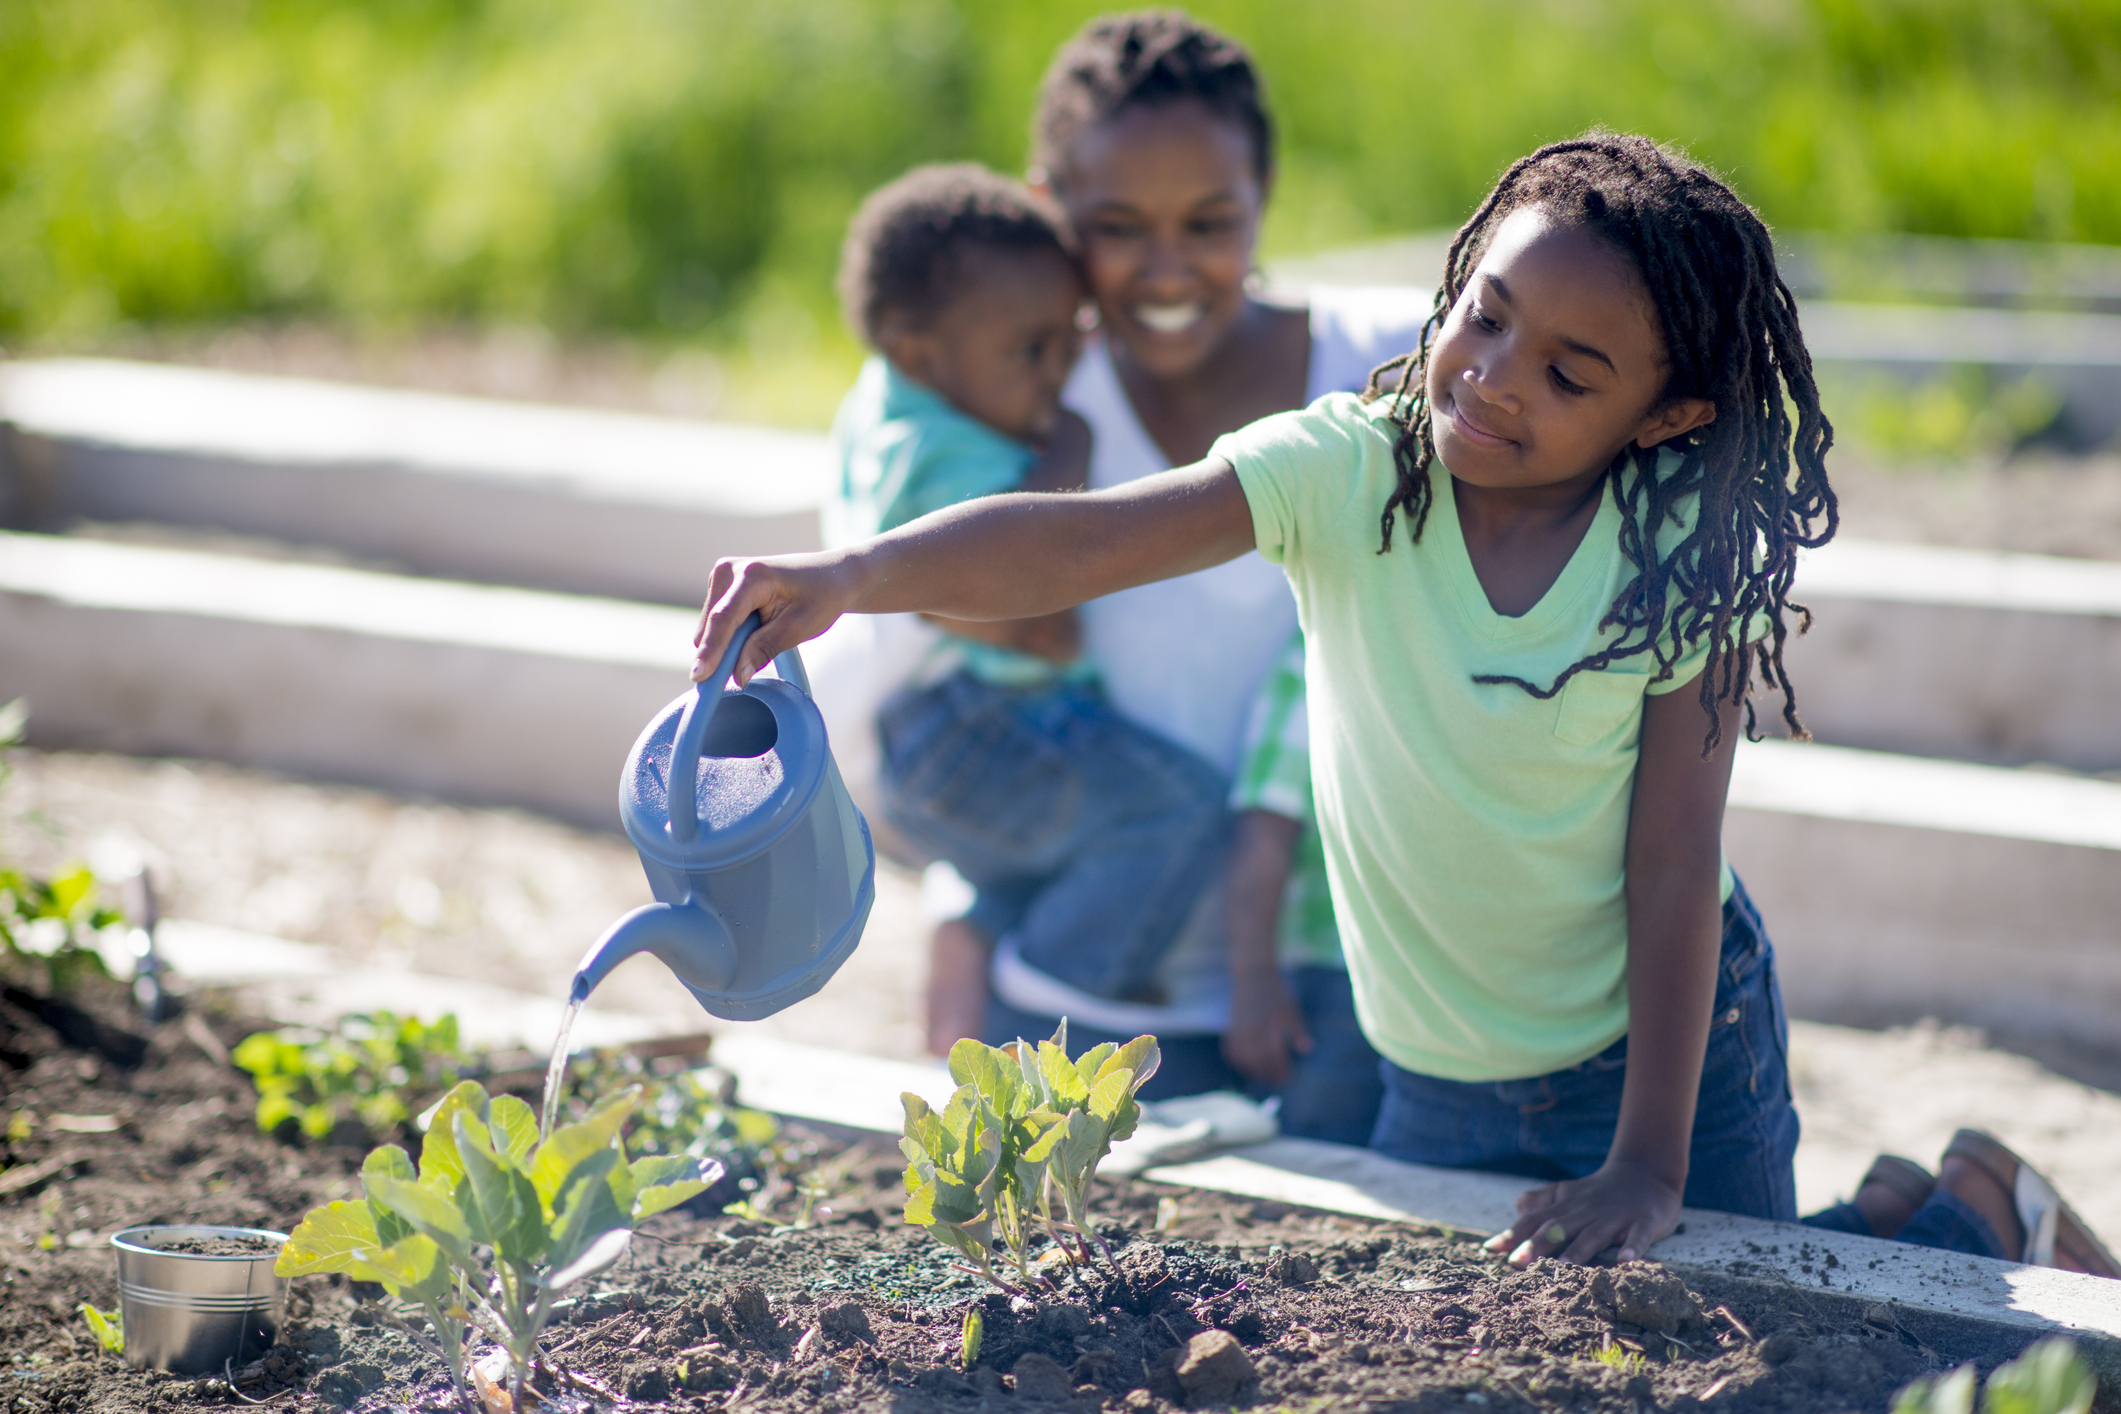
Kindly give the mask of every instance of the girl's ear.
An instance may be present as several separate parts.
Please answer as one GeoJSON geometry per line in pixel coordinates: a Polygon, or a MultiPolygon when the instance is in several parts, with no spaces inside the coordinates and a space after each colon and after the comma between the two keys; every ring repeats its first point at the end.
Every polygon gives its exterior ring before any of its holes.
{"type": "Polygon", "coordinates": [[[1713,421],[1716,416],[1716,405],[1712,400],[1699,398],[1681,398],[1670,400],[1651,412],[1643,427],[1634,440],[1638,446],[1647,449],[1691,432],[1713,421]]]}

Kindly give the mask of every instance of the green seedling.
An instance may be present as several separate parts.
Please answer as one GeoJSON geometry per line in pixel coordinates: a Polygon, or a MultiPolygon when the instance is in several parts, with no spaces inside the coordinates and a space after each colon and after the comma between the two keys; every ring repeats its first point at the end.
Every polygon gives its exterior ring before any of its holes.
{"type": "Polygon", "coordinates": [[[417,1164],[395,1144],[374,1149],[362,1167],[363,1202],[337,1201],[309,1213],[291,1235],[275,1268],[283,1276],[336,1272],[383,1284],[393,1297],[420,1306],[433,1326],[462,1399],[466,1333],[477,1327],[502,1345],[511,1359],[516,1407],[523,1408],[523,1387],[555,1298],[624,1255],[636,1223],[690,1199],[720,1179],[720,1163],[673,1154],[627,1161],[619,1131],[642,1097],[636,1088],[608,1098],[579,1123],[560,1126],[541,1144],[532,1106],[512,1096],[489,1097],[478,1083],[464,1080],[447,1093],[431,1118],[417,1164]]]}
{"type": "Polygon", "coordinates": [[[100,1347],[109,1354],[122,1355],[124,1348],[122,1308],[104,1311],[88,1303],[82,1303],[78,1310],[100,1347]]]}
{"type": "Polygon", "coordinates": [[[962,1325],[960,1366],[962,1370],[969,1372],[977,1362],[983,1340],[984,1324],[982,1312],[977,1306],[967,1309],[962,1325]]]}
{"type": "MultiPolygon", "coordinates": [[[[96,875],[85,866],[73,866],[49,878],[36,876],[0,863],[0,958],[41,971],[49,991],[68,992],[83,976],[109,976],[95,937],[100,930],[123,921],[122,914],[99,905],[96,875]]],[[[26,700],[18,698],[0,706],[0,788],[4,786],[10,773],[5,751],[22,743],[28,715],[26,700]]]]}
{"type": "Polygon", "coordinates": [[[382,1011],[345,1016],[327,1033],[289,1028],[247,1036],[231,1053],[236,1065],[250,1072],[259,1095],[255,1122],[268,1134],[292,1120],[311,1141],[324,1141],[342,1122],[358,1123],[373,1139],[391,1138],[406,1133],[416,1105],[456,1082],[474,1059],[461,1048],[456,1017],[451,1013],[430,1024],[413,1017],[382,1011]]]}
{"type": "Polygon", "coordinates": [[[1629,1350],[1607,1334],[1595,1356],[1596,1361],[1624,1375],[1631,1375],[1641,1370],[1647,1363],[1647,1357],[1642,1353],[1629,1350]]]}
{"type": "Polygon", "coordinates": [[[909,1091],[901,1097],[907,1115],[901,1147],[908,1160],[906,1218],[969,1258],[977,1272],[1003,1289],[1017,1294],[1037,1282],[1028,1262],[1033,1208],[1064,1253],[1076,1263],[1088,1263],[1088,1193],[1098,1165],[1114,1143],[1132,1133],[1140,1114],[1135,1092],[1154,1072],[1160,1057],[1154,1037],[1142,1036],[1122,1047],[1106,1043],[1071,1061],[1067,1056],[1065,1019],[1052,1039],[1035,1048],[1022,1041],[997,1049],[966,1038],[949,1054],[950,1073],[959,1086],[940,1112],[909,1091]],[[1019,1285],[1004,1280],[993,1269],[988,1250],[998,1239],[1010,1257],[1019,1285]],[[1058,1197],[1065,1217],[1055,1220],[1051,1206],[1058,1197]]]}
{"type": "MultiPolygon", "coordinates": [[[[1994,1369],[1980,1395],[1980,1414],[2087,1414],[2096,1395],[2097,1379],[2071,1340],[2057,1336],[2040,1341],[2015,1360],[1994,1369]]],[[[1974,1365],[1966,1364],[1942,1376],[1926,1377],[1903,1387],[1894,1397],[1891,1414],[1974,1414],[1977,1377],[1974,1365]]]]}

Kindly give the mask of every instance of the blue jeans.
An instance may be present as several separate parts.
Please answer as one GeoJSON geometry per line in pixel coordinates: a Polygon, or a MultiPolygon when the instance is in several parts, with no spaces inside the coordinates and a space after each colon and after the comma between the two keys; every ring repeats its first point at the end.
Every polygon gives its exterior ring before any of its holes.
{"type": "Polygon", "coordinates": [[[1219,862],[1225,839],[1227,782],[1207,761],[1119,716],[1095,687],[1076,685],[1030,688],[995,687],[960,672],[931,687],[901,694],[880,713],[885,814],[910,843],[954,866],[979,894],[968,920],[992,940],[1013,932],[1026,963],[1087,993],[1118,1000],[1146,1000],[1153,973],[1219,862]]]}
{"type": "MultiPolygon", "coordinates": [[[[2006,1260],[2007,1253],[1993,1227],[1975,1210],[1955,1196],[1940,1190],[1934,1192],[1890,1241],[2006,1260]]],[[[1852,1202],[1844,1202],[1802,1219],[1803,1225],[1866,1236],[1876,1236],[1863,1212],[1852,1202]]]]}
{"type": "MultiPolygon", "coordinates": [[[[1740,883],[1726,902],[1712,1021],[1694,1120],[1685,1205],[1787,1222],[1796,1219],[1793,1158],[1799,1130],[1787,1078],[1787,1022],[1775,976],[1773,950],[1757,911],[1740,883]]],[[[1427,1077],[1383,1061],[1386,1095],[1370,1145],[1390,1157],[1439,1166],[1482,1169],[1545,1181],[1583,1177],[1603,1165],[1615,1131],[1627,1062],[1626,1036],[1597,1055],[1568,1069],[1526,1079],[1471,1083],[1427,1077]]]]}
{"type": "MultiPolygon", "coordinates": [[[[1355,1145],[1366,1143],[1372,1131],[1383,1091],[1379,1058],[1358,1029],[1345,970],[1304,966],[1290,971],[1289,980],[1313,1041],[1313,1050],[1294,1059],[1291,1077],[1280,1091],[1279,1123],[1285,1135],[1355,1145]]],[[[1238,1090],[1262,1100],[1274,1092],[1251,1084],[1222,1057],[1219,1036],[1159,1037],[1162,1064],[1140,1095],[1150,1101],[1217,1090],[1238,1090]]],[[[1039,1040],[1053,1033],[1058,1019],[1026,1013],[994,997],[990,1002],[982,1039],[995,1046],[1019,1038],[1039,1040]]],[[[1129,1037],[1070,1022],[1069,1047],[1077,1053],[1104,1042],[1124,1043],[1129,1037]]]]}

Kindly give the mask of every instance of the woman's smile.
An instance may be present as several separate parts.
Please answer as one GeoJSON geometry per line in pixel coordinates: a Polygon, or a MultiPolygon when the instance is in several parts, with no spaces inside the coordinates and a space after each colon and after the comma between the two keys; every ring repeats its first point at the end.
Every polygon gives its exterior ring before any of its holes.
{"type": "Polygon", "coordinates": [[[1207,309],[1205,302],[1196,300],[1183,303],[1169,304],[1137,303],[1129,309],[1135,320],[1157,334],[1175,335],[1187,332],[1205,316],[1207,309]]]}

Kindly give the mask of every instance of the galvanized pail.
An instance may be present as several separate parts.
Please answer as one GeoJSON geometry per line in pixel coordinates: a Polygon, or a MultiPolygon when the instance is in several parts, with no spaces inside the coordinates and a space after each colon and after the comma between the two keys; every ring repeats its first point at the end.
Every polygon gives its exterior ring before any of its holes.
{"type": "Polygon", "coordinates": [[[272,1272],[287,1234],[267,1230],[203,1225],[148,1225],[123,1229],[110,1239],[116,1251],[126,1359],[132,1365],[188,1375],[218,1373],[260,1358],[275,1343],[284,1320],[285,1280],[272,1272]],[[211,1255],[163,1251],[168,1244],[187,1240],[260,1239],[275,1243],[275,1250],[254,1255],[211,1255]]]}

